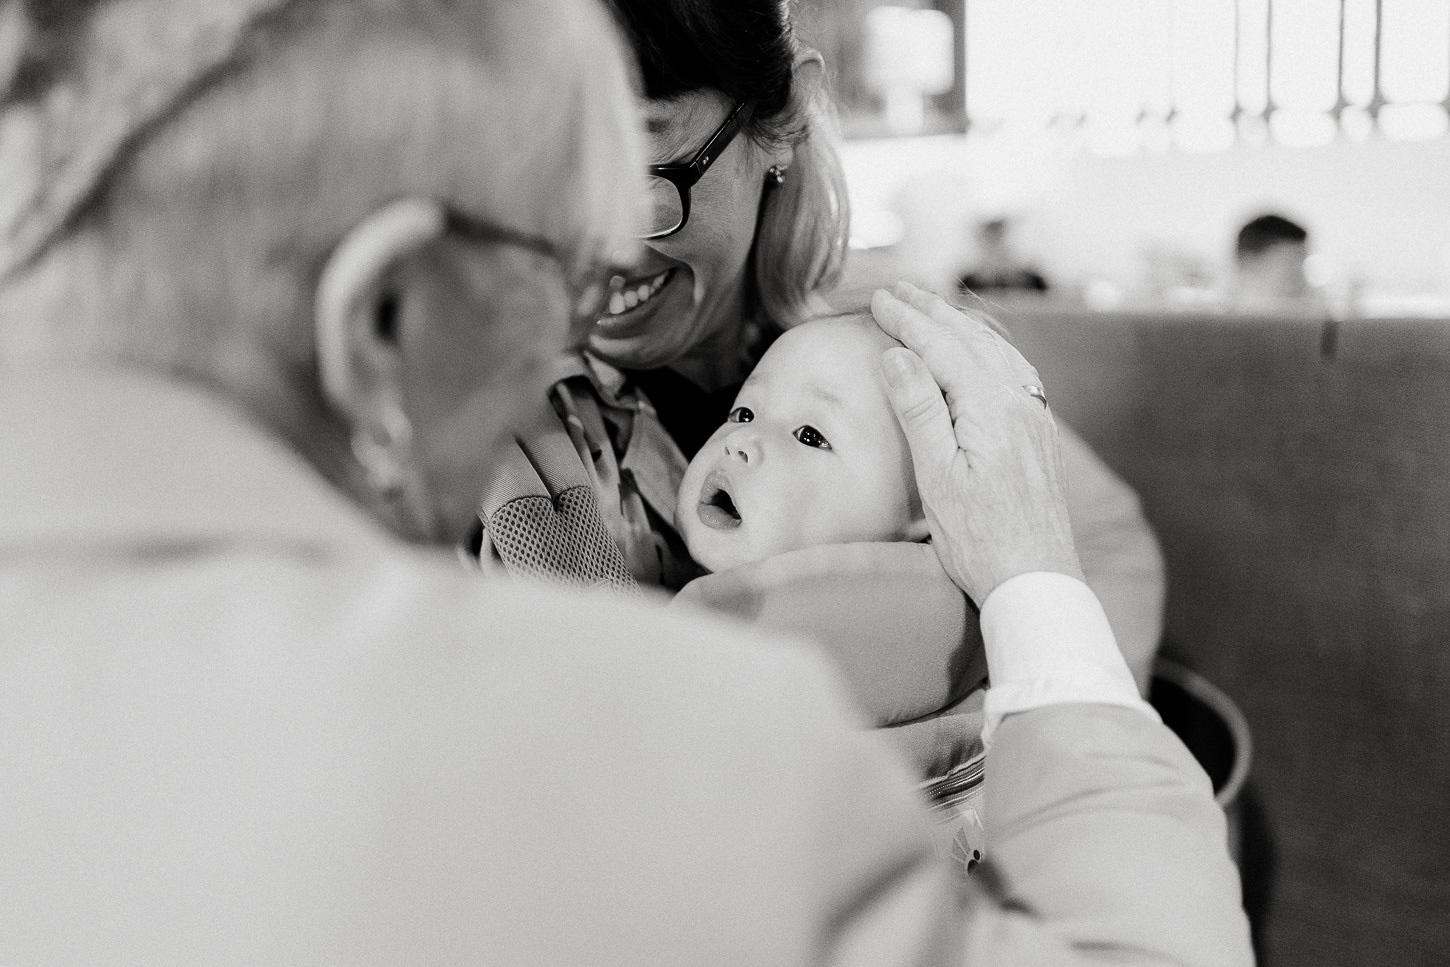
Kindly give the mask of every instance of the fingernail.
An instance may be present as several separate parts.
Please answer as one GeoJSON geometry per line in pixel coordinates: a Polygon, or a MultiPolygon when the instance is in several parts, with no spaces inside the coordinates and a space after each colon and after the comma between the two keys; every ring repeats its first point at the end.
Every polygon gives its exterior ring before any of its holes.
{"type": "Polygon", "coordinates": [[[893,348],[888,350],[883,354],[882,363],[883,374],[889,386],[895,389],[903,388],[914,375],[918,364],[915,355],[908,350],[900,348],[893,348]]]}

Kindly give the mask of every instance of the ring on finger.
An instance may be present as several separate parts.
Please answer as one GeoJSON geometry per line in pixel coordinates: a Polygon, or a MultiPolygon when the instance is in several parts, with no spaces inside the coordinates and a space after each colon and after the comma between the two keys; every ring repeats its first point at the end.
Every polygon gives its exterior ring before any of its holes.
{"type": "Polygon", "coordinates": [[[1024,384],[1023,389],[1028,395],[1038,401],[1046,408],[1048,405],[1046,394],[1041,386],[1033,384],[1024,384]]]}

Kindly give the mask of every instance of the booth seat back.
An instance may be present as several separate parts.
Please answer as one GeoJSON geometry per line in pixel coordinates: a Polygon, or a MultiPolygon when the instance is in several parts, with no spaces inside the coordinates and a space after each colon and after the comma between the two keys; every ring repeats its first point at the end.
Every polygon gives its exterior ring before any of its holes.
{"type": "Polygon", "coordinates": [[[1237,701],[1249,720],[1254,742],[1244,845],[1245,889],[1265,965],[1450,964],[1450,320],[1386,319],[1343,322],[1202,315],[1101,314],[1038,308],[1001,312],[1018,346],[1040,369],[1056,414],[1076,428],[1139,493],[1164,546],[1169,576],[1165,653],[1203,674],[1237,701]]]}

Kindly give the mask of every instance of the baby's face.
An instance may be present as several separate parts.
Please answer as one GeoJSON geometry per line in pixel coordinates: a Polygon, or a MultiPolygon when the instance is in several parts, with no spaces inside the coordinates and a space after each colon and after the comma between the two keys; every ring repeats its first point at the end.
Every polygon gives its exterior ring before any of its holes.
{"type": "Polygon", "coordinates": [[[793,550],[828,543],[919,539],[924,535],[908,448],[888,401],[878,362],[882,351],[894,344],[883,332],[852,319],[823,319],[787,331],[773,344],[742,388],[727,421],[711,437],[687,468],[679,493],[676,513],[679,529],[697,563],[713,572],[793,550]]]}

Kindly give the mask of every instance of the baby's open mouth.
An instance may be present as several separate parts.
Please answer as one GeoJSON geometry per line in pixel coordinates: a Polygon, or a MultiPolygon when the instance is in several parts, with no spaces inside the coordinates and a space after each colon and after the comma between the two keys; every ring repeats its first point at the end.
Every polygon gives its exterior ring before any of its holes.
{"type": "Polygon", "coordinates": [[[722,472],[714,471],[707,477],[701,489],[701,497],[697,509],[698,516],[702,523],[714,529],[725,530],[739,527],[742,521],[732,495],[729,490],[729,481],[722,472]]]}

